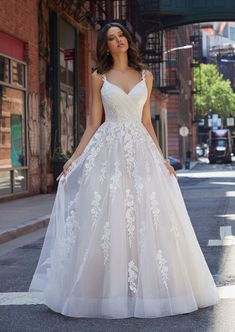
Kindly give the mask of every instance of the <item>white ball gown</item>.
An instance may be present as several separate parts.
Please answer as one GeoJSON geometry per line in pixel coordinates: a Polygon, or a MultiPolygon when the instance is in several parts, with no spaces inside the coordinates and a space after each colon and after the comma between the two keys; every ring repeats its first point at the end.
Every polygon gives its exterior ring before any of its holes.
{"type": "Polygon", "coordinates": [[[54,311],[73,317],[92,317],[115,318],[138,317],[149,318],[186,313],[218,303],[218,293],[212,277],[197,240],[188,215],[177,180],[167,169],[159,152],[141,120],[143,107],[147,97],[147,89],[143,70],[141,81],[135,85],[129,93],[125,93],[121,88],[110,82],[103,76],[104,83],[101,89],[101,94],[105,112],[105,121],[97,130],[80,156],[73,164],[69,173],[61,178],[39,261],[31,283],[29,291],[43,293],[45,304],[54,311]]]}

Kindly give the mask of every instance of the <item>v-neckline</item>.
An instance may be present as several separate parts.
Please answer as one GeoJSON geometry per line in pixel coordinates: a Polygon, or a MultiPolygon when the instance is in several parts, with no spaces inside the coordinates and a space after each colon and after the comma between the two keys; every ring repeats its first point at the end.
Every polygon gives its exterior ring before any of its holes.
{"type": "Polygon", "coordinates": [[[120,90],[126,95],[128,96],[140,83],[145,82],[145,79],[143,78],[132,87],[129,91],[129,92],[124,91],[121,87],[111,82],[105,77],[105,82],[107,82],[107,83],[116,87],[120,90]]]}

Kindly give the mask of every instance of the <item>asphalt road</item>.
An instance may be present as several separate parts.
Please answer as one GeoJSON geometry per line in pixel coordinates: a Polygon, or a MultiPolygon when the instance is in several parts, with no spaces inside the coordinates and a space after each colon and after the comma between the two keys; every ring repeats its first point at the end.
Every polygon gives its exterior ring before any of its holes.
{"type": "Polygon", "coordinates": [[[189,314],[153,319],[139,319],[133,318],[117,320],[103,319],[80,319],[65,317],[53,312],[44,305],[17,304],[21,295],[27,297],[27,291],[36,266],[42,244],[44,231],[41,231],[0,246],[0,331],[22,331],[26,332],[41,331],[80,331],[85,332],[128,331],[162,331],[166,332],[171,331],[234,332],[235,328],[235,218],[235,165],[208,165],[203,163],[198,165],[191,171],[179,172],[179,181],[190,217],[201,247],[212,274],[219,289],[221,299],[219,304],[213,307],[204,308],[189,314]],[[3,305],[3,299],[13,292],[16,292],[14,304],[3,305]]]}

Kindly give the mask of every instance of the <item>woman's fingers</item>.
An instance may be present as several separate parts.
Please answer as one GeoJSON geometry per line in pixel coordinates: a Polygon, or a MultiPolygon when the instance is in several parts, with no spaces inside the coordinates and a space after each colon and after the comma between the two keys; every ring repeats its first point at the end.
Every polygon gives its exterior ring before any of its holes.
{"type": "Polygon", "coordinates": [[[64,173],[63,170],[56,179],[56,181],[60,181],[59,180],[64,173]]]}

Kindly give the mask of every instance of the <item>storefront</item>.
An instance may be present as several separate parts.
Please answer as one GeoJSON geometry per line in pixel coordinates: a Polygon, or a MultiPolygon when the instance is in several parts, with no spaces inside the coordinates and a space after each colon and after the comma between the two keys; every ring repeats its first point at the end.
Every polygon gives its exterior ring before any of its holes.
{"type": "Polygon", "coordinates": [[[28,191],[28,160],[27,147],[26,124],[26,111],[27,77],[26,72],[27,68],[26,63],[22,61],[24,52],[24,44],[20,41],[2,32],[0,34],[0,119],[0,196],[24,192],[28,191]]]}

